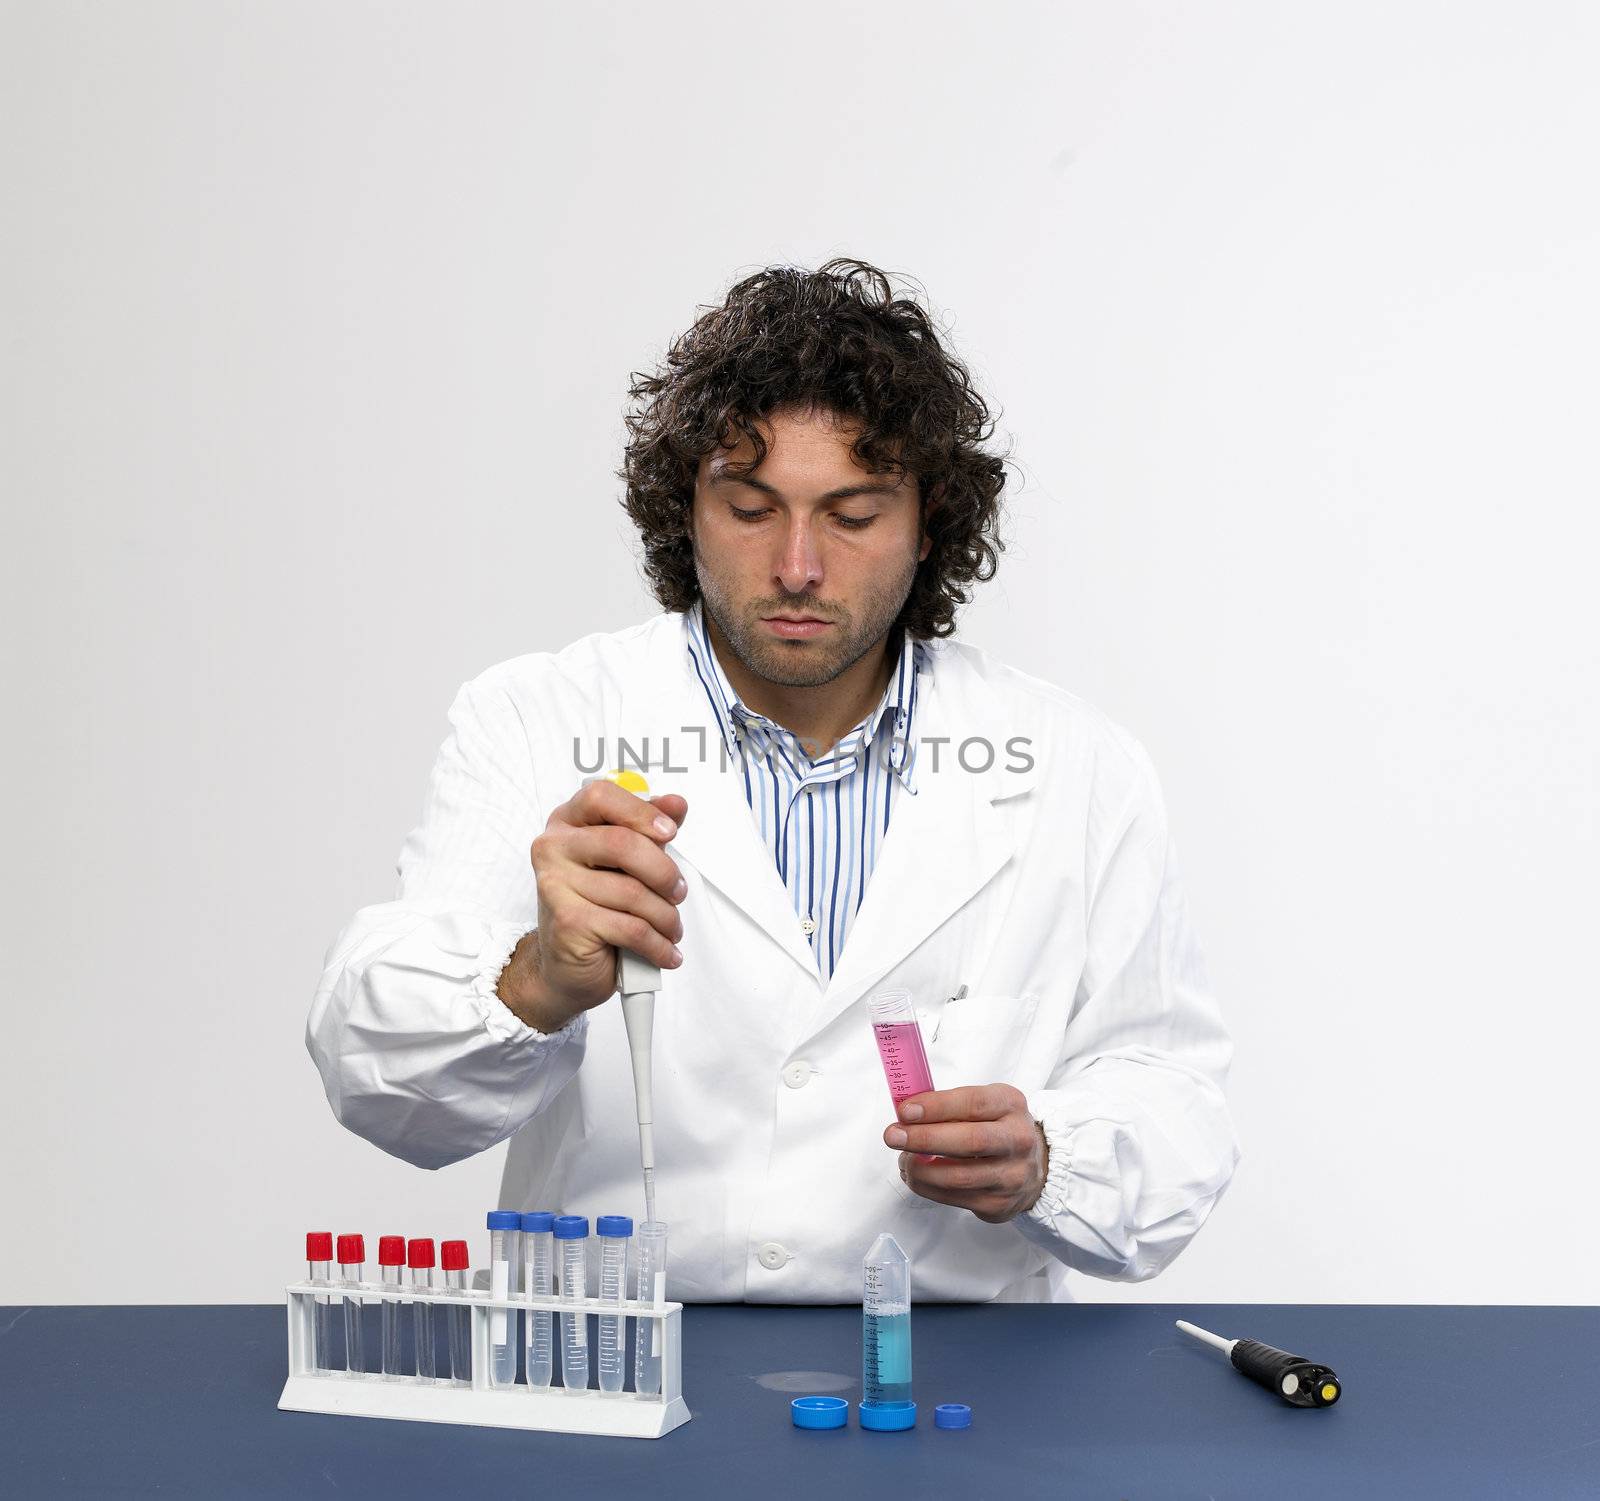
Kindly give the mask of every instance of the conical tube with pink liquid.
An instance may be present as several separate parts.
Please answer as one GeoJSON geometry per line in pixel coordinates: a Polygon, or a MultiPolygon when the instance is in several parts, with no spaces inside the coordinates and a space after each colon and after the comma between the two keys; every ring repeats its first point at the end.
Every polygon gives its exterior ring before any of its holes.
{"type": "MultiPolygon", "coordinates": [[[[875,1039],[892,1099],[897,1108],[904,1099],[935,1089],[922,1036],[909,990],[892,988],[870,998],[868,1008],[875,1039]]],[[[927,1154],[918,1153],[918,1161],[935,1160],[927,1154]]]]}

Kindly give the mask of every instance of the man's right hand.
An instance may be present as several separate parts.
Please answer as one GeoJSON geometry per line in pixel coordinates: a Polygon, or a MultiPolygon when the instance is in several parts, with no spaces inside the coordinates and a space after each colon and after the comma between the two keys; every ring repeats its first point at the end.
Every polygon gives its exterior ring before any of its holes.
{"type": "Polygon", "coordinates": [[[684,933],[678,907],[688,889],[676,864],[664,849],[687,814],[687,800],[673,793],[645,800],[610,781],[590,782],[551,814],[543,833],[533,841],[530,853],[538,890],[538,927],[519,942],[499,979],[498,996],[525,1024],[549,1035],[581,1013],[600,1004],[616,992],[616,947],[626,947],[664,969],[677,967],[683,959],[676,945],[684,933]]]}

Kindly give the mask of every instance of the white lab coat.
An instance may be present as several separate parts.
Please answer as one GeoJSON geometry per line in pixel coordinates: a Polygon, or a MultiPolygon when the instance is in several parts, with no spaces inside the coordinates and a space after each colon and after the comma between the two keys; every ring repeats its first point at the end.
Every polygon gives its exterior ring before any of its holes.
{"type": "Polygon", "coordinates": [[[397,899],[358,910],[328,951],[306,1035],[335,1114],[348,1128],[410,1163],[437,1168],[510,1139],[499,1205],[582,1214],[643,1213],[634,1102],[620,1006],[612,999],[549,1038],[524,1026],[494,994],[509,951],[538,918],[529,844],[588,774],[643,754],[652,791],[684,794],[690,811],[669,851],[685,873],[683,966],[665,972],[655,1020],[654,1066],[659,1215],[671,1224],[672,1295],[685,1301],[844,1302],[860,1299],[860,1258],[879,1231],[890,1230],[910,1257],[919,1300],[1070,1300],[1067,1268],[1122,1281],[1154,1276],[1206,1221],[1239,1157],[1222,1087],[1231,1052],[1184,903],[1158,782],[1140,744],[1084,701],[955,640],[931,642],[932,675],[919,689],[917,796],[900,798],[854,924],[826,987],[718,737],[709,702],[689,668],[682,615],[666,611],[638,626],[500,663],[462,686],[419,823],[402,846],[397,899]],[[999,1226],[911,1194],[880,1134],[894,1115],[865,1009],[868,996],[901,985],[916,997],[936,1087],[1007,1081],[1024,1092],[1051,1145],[1048,1184],[1034,1209],[999,1226]]]}

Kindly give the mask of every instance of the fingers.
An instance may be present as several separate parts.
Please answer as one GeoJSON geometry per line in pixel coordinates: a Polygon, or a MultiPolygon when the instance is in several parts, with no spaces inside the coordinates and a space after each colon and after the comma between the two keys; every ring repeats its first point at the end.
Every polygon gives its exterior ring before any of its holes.
{"type": "Polygon", "coordinates": [[[905,1153],[901,1155],[901,1176],[913,1193],[934,1202],[969,1211],[977,1218],[989,1223],[1003,1223],[1015,1217],[1025,1206],[1030,1196],[1025,1173],[1018,1167],[1009,1167],[992,1180],[968,1187],[956,1186],[945,1180],[945,1175],[955,1171],[973,1173],[971,1165],[946,1166],[918,1162],[905,1153]]]}
{"type": "Polygon", "coordinates": [[[1026,1097],[1012,1085],[997,1084],[923,1093],[900,1104],[900,1123],[884,1129],[884,1144],[899,1150],[900,1177],[921,1197],[967,1210],[988,1223],[1004,1223],[1037,1202],[1044,1185],[1049,1153],[1042,1128],[1028,1112],[1026,1097]]]}
{"type": "Polygon", "coordinates": [[[630,950],[662,969],[677,968],[682,963],[682,956],[675,946],[650,923],[641,917],[582,901],[582,908],[574,914],[574,921],[581,922],[585,930],[594,934],[609,944],[630,950]]]}
{"type": "Polygon", "coordinates": [[[956,1121],[997,1120],[1014,1111],[1026,1109],[1025,1096],[1013,1086],[1006,1084],[991,1084],[922,1093],[902,1101],[897,1112],[901,1121],[930,1123],[956,1121]]]}
{"type": "Polygon", "coordinates": [[[568,888],[595,906],[640,917],[671,943],[681,942],[684,931],[681,915],[675,903],[664,899],[632,877],[616,871],[578,867],[569,874],[568,888]]]}
{"type": "MultiPolygon", "coordinates": [[[[669,840],[676,835],[678,819],[655,804],[673,795],[665,795],[660,799],[643,799],[612,782],[601,779],[584,785],[558,812],[564,816],[564,821],[574,826],[609,824],[630,828],[652,840],[669,840]]],[[[681,797],[671,797],[674,802],[682,804],[686,813],[687,804],[681,797]]]]}
{"type": "Polygon", "coordinates": [[[926,1092],[902,1102],[897,1112],[902,1123],[885,1129],[884,1144],[925,1155],[962,1158],[1001,1157],[1032,1150],[1032,1125],[1023,1093],[1007,1083],[926,1092]]]}
{"type": "Polygon", "coordinates": [[[688,804],[686,798],[676,794],[663,794],[649,798],[648,802],[675,823],[680,826],[686,821],[688,810],[688,804]]]}
{"type": "Polygon", "coordinates": [[[539,893],[542,951],[567,957],[555,964],[559,981],[575,994],[588,994],[603,983],[598,972],[599,945],[627,948],[663,968],[677,968],[683,961],[676,947],[685,933],[677,905],[687,896],[687,884],[675,860],[665,851],[687,810],[687,800],[671,793],[648,801],[611,782],[602,780],[587,784],[551,814],[544,831],[533,842],[530,853],[539,893]]]}
{"type": "Polygon", "coordinates": [[[1031,1122],[1024,1113],[996,1121],[963,1121],[931,1126],[890,1126],[885,1131],[883,1140],[889,1147],[926,1155],[967,1159],[1008,1157],[1031,1147],[1031,1122]]]}
{"type": "Polygon", "coordinates": [[[1029,1163],[1026,1157],[969,1160],[939,1159],[924,1162],[902,1153],[908,1183],[916,1182],[919,1193],[923,1186],[959,1198],[964,1204],[975,1194],[990,1193],[1013,1194],[1020,1190],[1029,1179],[1029,1163]]]}
{"type": "MultiPolygon", "coordinates": [[[[643,883],[666,902],[680,902],[688,890],[677,864],[663,847],[677,834],[678,823],[667,812],[608,781],[589,783],[551,815],[544,832],[532,843],[531,858],[543,890],[546,880],[562,880],[561,868],[579,866],[591,869],[620,871],[643,883]]],[[[672,812],[687,813],[686,800],[668,794],[658,801],[672,812]]],[[[636,910],[636,903],[624,910],[636,910]]]]}
{"type": "Polygon", "coordinates": [[[631,828],[606,824],[569,830],[563,844],[564,857],[572,864],[594,870],[618,871],[643,884],[664,900],[676,904],[688,889],[678,890],[683,878],[677,863],[666,853],[657,837],[644,835],[631,828]]]}

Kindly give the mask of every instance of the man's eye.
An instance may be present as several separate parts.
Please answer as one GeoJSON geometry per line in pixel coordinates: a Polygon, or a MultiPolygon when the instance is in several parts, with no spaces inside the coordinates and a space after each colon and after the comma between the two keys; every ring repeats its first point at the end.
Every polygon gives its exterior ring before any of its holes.
{"type": "Polygon", "coordinates": [[[769,513],[767,509],[745,510],[735,507],[730,507],[733,516],[739,520],[748,522],[757,520],[769,513]]]}
{"type": "Polygon", "coordinates": [[[855,517],[840,515],[836,518],[842,526],[848,529],[864,529],[876,522],[877,516],[855,517]]]}

